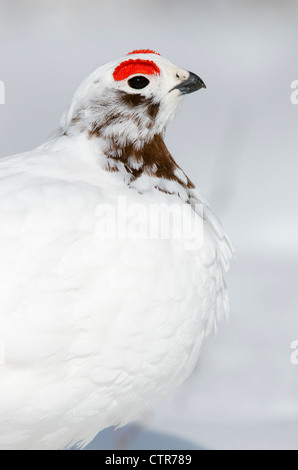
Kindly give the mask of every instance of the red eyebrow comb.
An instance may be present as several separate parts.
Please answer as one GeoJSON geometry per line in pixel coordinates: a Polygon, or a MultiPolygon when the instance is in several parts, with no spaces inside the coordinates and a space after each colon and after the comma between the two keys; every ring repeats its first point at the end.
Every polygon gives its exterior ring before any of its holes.
{"type": "Polygon", "coordinates": [[[132,75],[137,74],[156,75],[160,75],[160,69],[153,61],[149,61],[138,59],[135,60],[131,59],[121,63],[114,71],[113,76],[116,81],[120,81],[125,79],[132,75]]]}
{"type": "Polygon", "coordinates": [[[150,53],[155,54],[160,56],[161,55],[153,50],[147,49],[140,49],[138,50],[133,50],[133,51],[128,53],[127,55],[138,54],[148,54],[150,53]]]}

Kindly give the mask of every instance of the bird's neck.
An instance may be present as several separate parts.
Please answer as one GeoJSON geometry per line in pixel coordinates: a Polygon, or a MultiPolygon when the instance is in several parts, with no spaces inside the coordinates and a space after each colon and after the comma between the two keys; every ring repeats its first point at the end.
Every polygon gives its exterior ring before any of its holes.
{"type": "Polygon", "coordinates": [[[97,148],[103,162],[103,166],[106,171],[116,173],[123,177],[124,181],[132,187],[136,187],[140,191],[152,187],[171,194],[184,194],[184,198],[188,199],[188,192],[195,187],[172,157],[163,140],[165,125],[160,116],[160,105],[139,95],[129,95],[122,92],[116,96],[121,105],[116,108],[114,104],[114,94],[109,101],[106,97],[103,103],[97,103],[78,109],[68,120],[68,124],[62,130],[63,135],[71,137],[79,134],[92,143],[92,147],[97,148]]]}
{"type": "Polygon", "coordinates": [[[140,191],[154,187],[166,193],[172,194],[178,194],[185,193],[185,199],[188,199],[188,191],[195,187],[177,164],[167,148],[163,139],[162,134],[155,134],[147,140],[140,142],[137,141],[133,143],[128,141],[124,146],[122,142],[118,143],[114,137],[108,138],[103,138],[93,132],[89,132],[88,139],[98,139],[98,144],[104,155],[104,169],[109,172],[120,174],[130,187],[134,187],[140,191]]]}

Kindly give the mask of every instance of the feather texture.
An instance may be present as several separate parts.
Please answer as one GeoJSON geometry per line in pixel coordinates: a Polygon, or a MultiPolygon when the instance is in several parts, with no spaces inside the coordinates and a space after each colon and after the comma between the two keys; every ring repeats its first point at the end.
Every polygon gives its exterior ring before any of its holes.
{"type": "MultiPolygon", "coordinates": [[[[132,128],[128,117],[121,140],[111,148],[114,137],[121,134],[113,119],[104,134],[100,123],[109,121],[104,113],[107,108],[93,105],[99,95],[105,97],[104,89],[110,90],[106,75],[110,76],[121,61],[98,70],[79,91],[58,136],[34,151],[0,160],[0,342],[3,353],[0,368],[0,448],[5,449],[59,449],[76,444],[83,447],[102,429],[108,426],[121,426],[136,418],[152,407],[191,373],[198,359],[203,340],[215,329],[217,321],[229,310],[224,278],[232,252],[230,244],[219,222],[204,203],[203,213],[191,210],[186,217],[195,217],[198,229],[191,239],[186,237],[174,238],[172,226],[166,239],[139,238],[135,236],[99,237],[103,214],[102,208],[112,208],[131,230],[144,226],[144,217],[134,209],[139,205],[149,211],[152,206],[175,207],[177,211],[184,206],[194,207],[202,202],[201,197],[180,168],[171,163],[172,176],[154,174],[153,163],[159,168],[159,151],[154,149],[156,156],[150,167],[141,160],[145,154],[135,154],[139,141],[135,134],[148,143],[149,136],[132,128]],[[108,169],[109,151],[123,149],[130,145],[130,162],[113,155],[116,171],[108,169]],[[125,201],[125,213],[118,213],[120,195],[125,201]],[[92,90],[97,79],[104,88],[92,90]],[[92,135],[90,125],[97,129],[92,135]]],[[[148,134],[160,135],[161,121],[166,125],[170,110],[157,114],[148,134]]],[[[166,60],[152,54],[166,80],[171,69],[166,60]]],[[[115,112],[128,116],[128,106],[114,98],[115,112]]],[[[155,96],[144,96],[147,101],[163,94],[158,89],[155,96]]],[[[166,103],[159,101],[159,113],[166,109],[166,103]]],[[[131,123],[139,113],[139,108],[132,111],[131,123]]],[[[179,93],[174,93],[172,100],[180,101],[179,93]]],[[[176,109],[178,103],[169,103],[170,109],[176,109]]],[[[150,118],[144,117],[144,127],[150,118]]],[[[146,112],[149,101],[142,108],[146,112]]]]}

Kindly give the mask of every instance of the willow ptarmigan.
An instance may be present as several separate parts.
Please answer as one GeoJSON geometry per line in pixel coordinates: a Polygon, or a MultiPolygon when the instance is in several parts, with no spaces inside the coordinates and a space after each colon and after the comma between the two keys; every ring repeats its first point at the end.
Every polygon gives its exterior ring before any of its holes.
{"type": "Polygon", "coordinates": [[[139,50],[97,69],[79,87],[56,135],[34,151],[0,159],[0,449],[60,449],[75,445],[83,448],[100,430],[110,426],[121,426],[139,417],[189,376],[197,361],[204,338],[215,329],[217,321],[229,309],[223,273],[228,269],[232,249],[221,225],[202,199],[197,189],[169,153],[163,139],[166,127],[179,108],[184,95],[206,87],[198,76],[174,65],[153,51],[139,50]]]}

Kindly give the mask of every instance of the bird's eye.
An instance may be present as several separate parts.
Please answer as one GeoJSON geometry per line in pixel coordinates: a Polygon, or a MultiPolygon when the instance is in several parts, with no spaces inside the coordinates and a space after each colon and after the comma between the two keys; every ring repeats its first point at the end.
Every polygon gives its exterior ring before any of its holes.
{"type": "Polygon", "coordinates": [[[149,79],[143,76],[135,76],[128,80],[128,82],[129,86],[134,89],[142,89],[146,87],[150,83],[149,79]]]}

